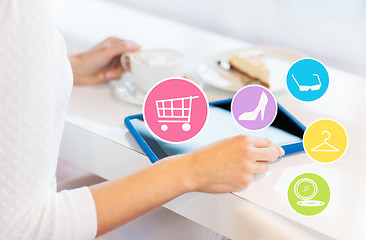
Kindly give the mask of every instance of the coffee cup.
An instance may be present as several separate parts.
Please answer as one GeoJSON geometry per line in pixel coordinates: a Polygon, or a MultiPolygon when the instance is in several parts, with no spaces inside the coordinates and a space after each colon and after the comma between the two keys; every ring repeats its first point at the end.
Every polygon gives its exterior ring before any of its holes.
{"type": "Polygon", "coordinates": [[[182,77],[184,69],[184,56],[179,52],[174,50],[166,49],[150,49],[146,50],[142,50],[131,53],[126,53],[121,56],[121,64],[124,70],[130,71],[137,87],[141,90],[146,93],[158,82],[166,78],[173,77],[182,77]],[[129,59],[130,68],[129,69],[126,60],[129,59]]]}

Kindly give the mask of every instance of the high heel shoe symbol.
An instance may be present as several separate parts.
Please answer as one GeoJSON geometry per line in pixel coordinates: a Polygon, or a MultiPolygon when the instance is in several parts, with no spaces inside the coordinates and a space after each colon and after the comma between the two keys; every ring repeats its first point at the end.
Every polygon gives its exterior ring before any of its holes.
{"type": "Polygon", "coordinates": [[[268,98],[264,91],[263,93],[262,91],[257,107],[252,111],[243,113],[239,116],[238,120],[256,120],[256,117],[257,119],[259,113],[261,113],[261,119],[263,122],[264,118],[264,117],[266,106],[268,102],[268,98]]]}

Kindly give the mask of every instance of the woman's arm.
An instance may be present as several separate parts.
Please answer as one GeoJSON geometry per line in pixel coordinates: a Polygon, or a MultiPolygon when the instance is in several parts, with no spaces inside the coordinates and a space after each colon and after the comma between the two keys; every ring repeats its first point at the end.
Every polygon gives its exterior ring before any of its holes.
{"type": "MultiPolygon", "coordinates": [[[[264,173],[268,167],[268,162],[274,161],[285,153],[283,149],[264,138],[245,136],[237,136],[211,145],[188,154],[171,157],[161,160],[150,167],[124,178],[90,187],[94,199],[97,212],[98,230],[98,235],[103,234],[136,218],[184,193],[195,191],[211,193],[221,193],[235,191],[245,188],[251,181],[257,173],[264,173]]],[[[139,49],[138,45],[115,38],[109,38],[94,48],[84,53],[70,57],[70,61],[74,72],[74,83],[83,85],[94,84],[120,78],[123,72],[119,60],[121,54],[128,51],[135,51],[139,49]]]]}
{"type": "Polygon", "coordinates": [[[235,191],[245,188],[251,181],[257,173],[263,173],[267,171],[268,167],[268,162],[274,161],[280,156],[284,155],[283,149],[266,139],[247,136],[238,136],[233,138],[227,139],[198,150],[189,154],[180,155],[171,157],[161,160],[150,167],[124,178],[90,187],[96,205],[98,226],[98,235],[101,235],[136,218],[184,193],[195,191],[211,193],[221,193],[235,191]]]}

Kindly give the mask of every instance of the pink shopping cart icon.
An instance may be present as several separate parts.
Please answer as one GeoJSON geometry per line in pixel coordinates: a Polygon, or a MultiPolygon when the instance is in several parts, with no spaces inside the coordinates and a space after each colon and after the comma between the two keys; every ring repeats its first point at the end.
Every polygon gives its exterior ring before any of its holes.
{"type": "MultiPolygon", "coordinates": [[[[191,108],[193,99],[199,98],[199,96],[190,96],[188,97],[158,100],[155,101],[158,115],[158,122],[165,123],[182,123],[182,130],[188,132],[191,128],[190,122],[191,114],[191,108]]],[[[168,125],[162,123],[161,128],[162,131],[168,131],[168,125]]]]}

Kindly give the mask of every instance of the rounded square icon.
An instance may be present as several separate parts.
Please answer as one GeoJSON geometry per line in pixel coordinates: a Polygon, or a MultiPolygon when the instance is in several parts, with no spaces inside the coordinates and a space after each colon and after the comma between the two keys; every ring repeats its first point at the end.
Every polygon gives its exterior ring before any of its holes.
{"type": "Polygon", "coordinates": [[[314,160],[318,162],[325,163],[331,163],[337,160],[342,157],[345,152],[347,148],[348,143],[347,134],[345,130],[341,124],[333,120],[329,119],[320,119],[310,124],[310,126],[305,130],[303,138],[303,143],[304,149],[308,156],[314,160]]]}
{"type": "Polygon", "coordinates": [[[171,143],[179,143],[187,141],[196,136],[202,129],[207,121],[208,113],[208,102],[205,94],[197,85],[189,80],[182,78],[170,78],[161,81],[154,85],[145,97],[143,109],[145,124],[151,133],[160,140],[171,143]]]}
{"type": "Polygon", "coordinates": [[[329,76],[327,71],[324,65],[320,61],[313,59],[309,58],[305,58],[297,61],[292,65],[288,72],[286,81],[288,89],[292,96],[301,101],[305,101],[307,102],[316,100],[320,98],[327,91],[329,84],[329,76]]]}
{"type": "Polygon", "coordinates": [[[305,173],[298,176],[293,180],[289,186],[287,195],[290,206],[298,213],[305,216],[312,216],[318,214],[324,210],[327,206],[329,202],[330,198],[330,191],[328,183],[324,179],[318,175],[313,173],[305,173]]]}
{"type": "Polygon", "coordinates": [[[266,128],[271,125],[275,118],[277,114],[277,103],[275,98],[271,92],[267,88],[257,85],[251,85],[242,88],[237,92],[233,98],[231,106],[231,112],[234,119],[240,126],[247,130],[254,131],[261,130],[266,128]]]}

